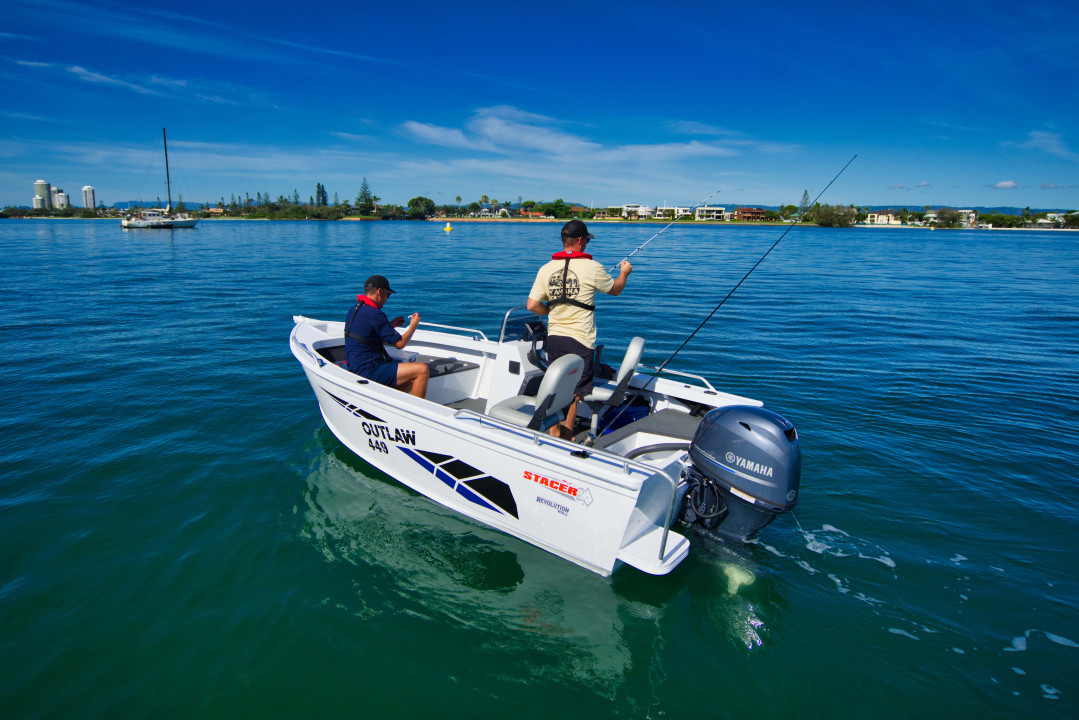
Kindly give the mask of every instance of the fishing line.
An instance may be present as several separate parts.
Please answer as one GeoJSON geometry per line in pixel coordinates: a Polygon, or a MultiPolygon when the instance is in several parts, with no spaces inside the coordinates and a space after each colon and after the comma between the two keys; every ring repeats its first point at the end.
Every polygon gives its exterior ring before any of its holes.
{"type": "MultiPolygon", "coordinates": [[[[686,339],[672,355],[665,360],[657,369],[657,375],[653,377],[653,381],[658,375],[706,324],[743,283],[749,276],[754,271],[785,237],[799,220],[794,220],[771,246],[716,306],[711,312],[686,339]]],[[[856,153],[842,169],[838,172],[813,201],[814,206],[824,193],[843,173],[857,157],[856,153]]]]}
{"type": "MultiPolygon", "coordinates": [[[[688,212],[675,216],[667,225],[662,228],[628,255],[621,261],[611,268],[610,272],[612,273],[619,269],[621,263],[626,261],[642,249],[653,240],[664,232],[675,223],[679,219],[688,215],[688,212]]],[[[697,205],[692,208],[693,210],[706,205],[711,198],[720,192],[718,189],[713,192],[697,205]]]]}

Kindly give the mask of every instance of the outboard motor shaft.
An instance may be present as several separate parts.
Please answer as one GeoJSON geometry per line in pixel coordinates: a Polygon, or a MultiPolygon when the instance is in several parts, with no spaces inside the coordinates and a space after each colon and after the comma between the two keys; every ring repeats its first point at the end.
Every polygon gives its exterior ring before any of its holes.
{"type": "Polygon", "coordinates": [[[727,537],[746,540],[773,520],[775,516],[793,508],[796,504],[800,479],[801,456],[797,432],[793,425],[779,414],[759,407],[729,406],[710,411],[701,422],[689,450],[691,463],[686,474],[687,487],[680,518],[687,523],[697,522],[727,537]]]}

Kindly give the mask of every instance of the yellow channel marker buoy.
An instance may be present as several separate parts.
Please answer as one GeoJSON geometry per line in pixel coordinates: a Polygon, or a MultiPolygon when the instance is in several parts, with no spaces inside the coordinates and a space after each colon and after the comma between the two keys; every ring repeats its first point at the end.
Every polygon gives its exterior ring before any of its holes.
{"type": "Polygon", "coordinates": [[[453,229],[450,223],[448,222],[447,222],[444,228],[445,233],[446,232],[451,232],[453,229]]]}

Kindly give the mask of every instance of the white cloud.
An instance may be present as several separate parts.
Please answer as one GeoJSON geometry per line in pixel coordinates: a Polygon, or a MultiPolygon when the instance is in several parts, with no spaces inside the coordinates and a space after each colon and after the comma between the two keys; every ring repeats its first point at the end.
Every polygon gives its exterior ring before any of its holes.
{"type": "Polygon", "coordinates": [[[995,184],[991,186],[995,189],[1014,189],[1019,187],[1018,183],[1012,179],[1008,181],[1002,181],[995,184]]]}
{"type": "Polygon", "coordinates": [[[330,134],[343,140],[351,142],[373,142],[375,138],[369,135],[363,135],[339,131],[330,131],[330,134]]]}
{"type": "Polygon", "coordinates": [[[587,137],[560,129],[557,119],[525,112],[509,106],[478,109],[461,129],[443,127],[412,120],[406,122],[400,127],[406,134],[419,141],[444,147],[487,151],[534,162],[536,154],[568,164],[579,165],[610,164],[613,172],[615,164],[628,163],[640,165],[667,165],[689,159],[736,156],[747,150],[769,153],[784,153],[794,151],[799,145],[741,139],[718,141],[661,142],[649,144],[635,143],[606,146],[587,137]]]}
{"type": "Polygon", "coordinates": [[[7,117],[19,120],[27,120],[41,122],[52,121],[40,116],[23,113],[7,111],[0,111],[0,116],[7,117]]]}
{"type": "Polygon", "coordinates": [[[122,80],[91,71],[79,66],[69,66],[68,71],[83,80],[91,83],[108,85],[120,87],[131,90],[140,94],[158,94],[144,86],[138,85],[122,80]]]}
{"type": "Polygon", "coordinates": [[[176,89],[182,89],[187,87],[189,81],[180,79],[165,78],[155,74],[150,76],[148,82],[153,84],[160,85],[176,89]]]}
{"type": "Polygon", "coordinates": [[[698,200],[703,181],[714,182],[719,178],[737,172],[739,168],[717,164],[717,159],[740,158],[749,154],[790,153],[801,148],[797,145],[738,137],[701,137],[687,141],[643,143],[639,142],[610,143],[597,140],[590,126],[568,130],[579,123],[530,113],[508,106],[480,108],[459,127],[448,127],[411,119],[397,128],[402,135],[416,142],[445,148],[447,152],[418,162],[404,158],[396,165],[398,182],[407,176],[469,178],[481,188],[511,185],[523,192],[543,197],[548,192],[582,202],[637,196],[654,188],[664,188],[664,196],[668,201],[691,202],[698,200]]]}
{"type": "Polygon", "coordinates": [[[1079,160],[1079,156],[1067,147],[1059,133],[1043,131],[1031,131],[1026,142],[1016,144],[1017,147],[1025,149],[1036,149],[1069,160],[1079,160]]]}
{"type": "Polygon", "coordinates": [[[513,152],[534,150],[557,156],[576,155],[595,151],[599,149],[599,145],[578,136],[531,122],[523,122],[512,116],[503,117],[484,113],[468,122],[468,129],[487,142],[505,151],[513,152]]]}
{"type": "Polygon", "coordinates": [[[721,136],[739,136],[740,133],[697,121],[686,121],[671,121],[667,126],[670,131],[677,134],[721,136]]]}
{"type": "Polygon", "coordinates": [[[402,124],[401,129],[408,135],[421,142],[449,148],[455,148],[494,151],[494,147],[475,138],[466,137],[463,131],[458,129],[440,127],[426,123],[409,120],[402,124]]]}

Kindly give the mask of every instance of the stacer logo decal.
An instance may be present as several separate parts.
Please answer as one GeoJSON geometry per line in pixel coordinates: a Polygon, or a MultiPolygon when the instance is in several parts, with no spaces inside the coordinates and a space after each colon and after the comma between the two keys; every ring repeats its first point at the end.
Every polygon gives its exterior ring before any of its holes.
{"type": "Polygon", "coordinates": [[[538,473],[530,471],[523,471],[523,479],[529,480],[546,487],[564,496],[588,506],[592,503],[592,497],[589,489],[585,487],[579,488],[567,482],[548,478],[538,473]]]}

